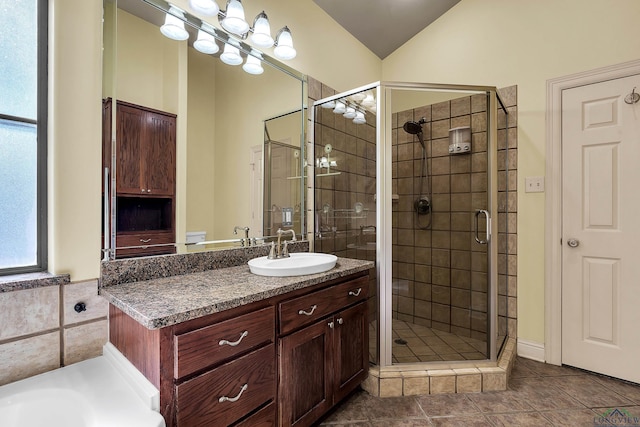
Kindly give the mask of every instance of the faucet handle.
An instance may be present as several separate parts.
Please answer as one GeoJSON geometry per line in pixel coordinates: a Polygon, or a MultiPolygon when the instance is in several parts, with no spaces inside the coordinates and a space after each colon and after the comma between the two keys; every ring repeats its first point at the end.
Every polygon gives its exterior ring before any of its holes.
{"type": "Polygon", "coordinates": [[[283,251],[281,257],[283,258],[290,257],[289,253],[288,252],[288,242],[286,239],[283,244],[283,251]]]}
{"type": "Polygon", "coordinates": [[[276,256],[276,251],[275,242],[272,241],[271,244],[270,251],[268,256],[267,259],[276,259],[277,255],[276,256]]]}

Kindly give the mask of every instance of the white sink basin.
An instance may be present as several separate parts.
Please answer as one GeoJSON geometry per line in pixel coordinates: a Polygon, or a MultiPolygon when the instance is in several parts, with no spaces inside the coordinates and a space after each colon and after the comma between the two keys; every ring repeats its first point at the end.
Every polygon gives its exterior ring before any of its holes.
{"type": "Polygon", "coordinates": [[[250,270],[253,274],[264,276],[275,276],[279,277],[294,276],[313,274],[324,272],[333,268],[337,262],[337,258],[335,255],[319,253],[291,253],[289,258],[273,259],[269,259],[265,256],[249,260],[248,263],[250,270]]]}

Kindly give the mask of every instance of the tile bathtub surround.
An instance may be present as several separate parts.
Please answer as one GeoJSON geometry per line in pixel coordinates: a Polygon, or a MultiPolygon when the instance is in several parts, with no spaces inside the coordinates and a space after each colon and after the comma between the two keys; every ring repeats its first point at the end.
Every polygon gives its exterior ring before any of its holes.
{"type": "MultiPolygon", "coordinates": [[[[110,261],[102,261],[101,266],[100,288],[119,284],[150,280],[166,277],[188,274],[229,267],[244,265],[251,259],[269,254],[270,245],[261,245],[250,247],[208,251],[192,253],[121,259],[110,261]]],[[[289,252],[305,252],[309,250],[309,241],[298,241],[288,245],[289,252]]]]}
{"type": "Polygon", "coordinates": [[[380,426],[533,426],[592,426],[598,423],[603,424],[602,415],[613,407],[627,412],[633,417],[640,417],[640,385],[625,382],[567,367],[554,366],[521,358],[516,358],[507,390],[481,393],[440,394],[379,398],[362,391],[353,394],[324,419],[320,426],[326,427],[349,426],[367,427],[380,426]]]}
{"type": "Polygon", "coordinates": [[[31,274],[29,278],[11,282],[11,291],[0,292],[0,321],[3,326],[0,330],[0,385],[15,381],[98,355],[107,339],[107,327],[106,323],[107,303],[97,295],[97,280],[74,283],[69,283],[69,275],[57,276],[43,274],[41,284],[31,274]],[[77,302],[85,302],[86,310],[77,314],[73,308],[77,302]]]}

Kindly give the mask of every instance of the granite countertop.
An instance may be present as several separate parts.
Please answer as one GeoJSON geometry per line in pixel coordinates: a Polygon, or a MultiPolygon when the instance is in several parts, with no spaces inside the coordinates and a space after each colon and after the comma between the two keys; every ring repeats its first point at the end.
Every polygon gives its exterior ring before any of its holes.
{"type": "Polygon", "coordinates": [[[214,270],[122,284],[102,288],[100,292],[109,302],[133,318],[148,329],[158,329],[251,303],[324,282],[367,270],[375,266],[373,262],[339,257],[336,266],[327,272],[310,275],[287,277],[266,277],[252,274],[247,265],[223,268],[214,270]]]}

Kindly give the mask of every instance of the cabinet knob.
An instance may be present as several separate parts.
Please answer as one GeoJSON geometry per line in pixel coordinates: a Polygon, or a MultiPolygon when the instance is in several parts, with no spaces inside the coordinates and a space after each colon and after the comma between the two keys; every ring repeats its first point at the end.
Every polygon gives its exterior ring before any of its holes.
{"type": "Polygon", "coordinates": [[[146,191],[146,189],[142,188],[141,191],[143,193],[147,192],[146,191]]]}
{"type": "Polygon", "coordinates": [[[336,320],[339,325],[342,325],[344,322],[343,318],[339,318],[337,319],[336,320]]]}
{"type": "Polygon", "coordinates": [[[328,325],[330,329],[333,329],[334,327],[334,322],[332,321],[327,323],[329,324],[328,325]]]}
{"type": "Polygon", "coordinates": [[[219,341],[219,346],[228,345],[234,347],[240,344],[243,339],[247,336],[248,336],[248,332],[246,329],[240,336],[238,340],[233,342],[227,341],[229,340],[223,340],[225,339],[219,341]]]}
{"type": "Polygon", "coordinates": [[[146,189],[147,193],[151,193],[151,189],[147,189],[147,191],[146,189]]]}

